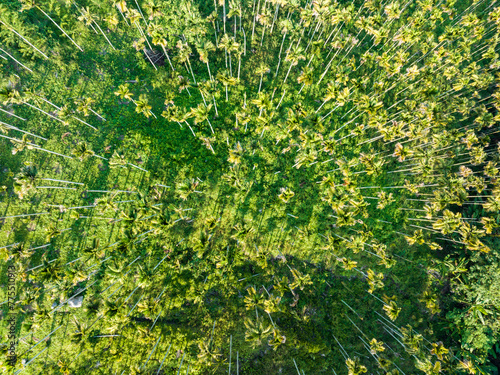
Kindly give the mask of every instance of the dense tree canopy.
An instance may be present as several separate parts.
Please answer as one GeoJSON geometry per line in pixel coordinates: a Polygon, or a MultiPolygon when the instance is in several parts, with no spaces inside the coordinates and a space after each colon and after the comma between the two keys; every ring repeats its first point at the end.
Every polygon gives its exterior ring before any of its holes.
{"type": "Polygon", "coordinates": [[[500,347],[500,187],[499,80],[500,7],[495,0],[352,0],[119,0],[0,0],[0,218],[2,371],[17,374],[366,374],[498,374],[500,347]]]}

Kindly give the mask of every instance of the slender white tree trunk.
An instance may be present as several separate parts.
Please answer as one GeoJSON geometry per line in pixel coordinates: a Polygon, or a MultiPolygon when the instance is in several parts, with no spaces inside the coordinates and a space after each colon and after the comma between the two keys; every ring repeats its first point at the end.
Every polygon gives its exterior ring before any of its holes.
{"type": "Polygon", "coordinates": [[[89,110],[104,121],[106,121],[106,119],[104,118],[99,114],[90,108],[89,109],[89,110]]]}
{"type": "Polygon", "coordinates": [[[278,74],[278,73],[281,61],[281,59],[280,57],[277,65],[277,68],[275,74],[275,78],[278,74]]]}
{"type": "Polygon", "coordinates": [[[82,52],[84,52],[82,48],[63,30],[55,21],[38,6],[35,6],[53,23],[64,35],[68,37],[75,46],[82,52]]]}
{"type": "Polygon", "coordinates": [[[1,108],[0,107],[0,111],[5,113],[9,115],[10,116],[16,117],[17,118],[23,121],[25,121],[27,120],[23,118],[18,116],[13,113],[11,113],[1,108]]]}
{"type": "Polygon", "coordinates": [[[207,59],[207,63],[206,63],[209,75],[209,79],[212,81],[213,80],[210,69],[208,60],[207,59]]]}
{"type": "MultiPolygon", "coordinates": [[[[30,146],[35,149],[36,149],[49,153],[60,156],[65,158],[72,159],[73,159],[73,157],[58,153],[42,148],[40,146],[27,142],[26,144],[30,146]]],[[[23,143],[22,140],[20,140],[6,136],[0,134],[0,137],[15,141],[21,144],[23,143]]]]}
{"type": "Polygon", "coordinates": [[[13,28],[6,24],[1,20],[0,19],[0,23],[1,23],[16,34],[17,35],[38,52],[46,59],[49,59],[48,56],[41,51],[37,48],[25,38],[15,30],[13,28]]]}
{"type": "Polygon", "coordinates": [[[214,106],[216,113],[217,118],[218,116],[218,111],[216,101],[214,96],[212,94],[214,105],[214,106]]]}
{"type": "MultiPolygon", "coordinates": [[[[136,22],[134,22],[135,25],[139,31],[141,36],[144,38],[148,45],[151,51],[153,51],[153,49],[150,44],[147,38],[139,24],[136,22]]],[[[147,58],[156,70],[158,70],[156,66],[151,59],[148,54],[146,50],[142,51],[144,52],[147,58]]]]}
{"type": "Polygon", "coordinates": [[[1,48],[0,47],[0,51],[2,51],[4,53],[18,64],[30,72],[33,73],[33,71],[21,63],[10,54],[6,51],[1,48]]]}
{"type": "Polygon", "coordinates": [[[205,106],[207,106],[207,104],[204,96],[201,90],[201,88],[199,88],[199,90],[203,100],[205,106]]]}
{"type": "Polygon", "coordinates": [[[223,19],[224,27],[223,25],[224,29],[224,34],[226,34],[226,10],[225,1],[227,0],[224,0],[223,3],[223,19]]]}
{"type": "Polygon", "coordinates": [[[239,56],[238,61],[238,77],[237,75],[238,80],[240,79],[240,75],[241,63],[241,51],[238,56],[239,56]]]}
{"type": "Polygon", "coordinates": [[[102,29],[100,27],[97,23],[96,21],[93,21],[100,31],[101,33],[105,38],[113,49],[114,50],[116,51],[116,49],[110,41],[106,36],[102,29]]]}
{"type": "Polygon", "coordinates": [[[212,132],[213,135],[214,133],[214,131],[211,123],[209,119],[207,117],[207,122],[208,122],[212,132]]]}
{"type": "Polygon", "coordinates": [[[187,62],[189,66],[190,72],[192,76],[195,83],[196,85],[197,83],[197,82],[195,78],[194,73],[191,66],[189,58],[188,58],[187,62]]]}
{"type": "Polygon", "coordinates": [[[167,58],[168,61],[170,65],[172,70],[175,71],[175,70],[170,59],[168,54],[164,46],[162,44],[161,46],[162,48],[164,53],[167,58]]]}
{"type": "Polygon", "coordinates": [[[185,120],[184,121],[187,125],[191,131],[193,135],[193,136],[197,137],[196,136],[194,132],[189,123],[185,120]]]}
{"type": "Polygon", "coordinates": [[[29,105],[28,106],[41,112],[54,119],[63,123],[64,123],[64,121],[42,110],[41,109],[26,102],[23,103],[27,105],[29,105]]]}
{"type": "MultiPolygon", "coordinates": [[[[252,14],[253,18],[252,34],[251,38],[252,42],[254,38],[255,28],[256,14],[258,13],[260,5],[260,0],[258,0],[257,8],[255,9],[254,10],[252,14]]],[[[255,6],[255,2],[254,0],[254,4],[255,6]]]]}
{"type": "Polygon", "coordinates": [[[22,130],[16,127],[9,124],[5,123],[1,121],[0,120],[0,124],[4,124],[5,125],[9,128],[20,132],[24,134],[30,135],[37,138],[47,141],[48,139],[45,138],[28,132],[22,130]]]}
{"type": "Polygon", "coordinates": [[[246,56],[246,33],[244,28],[242,28],[244,39],[244,56],[246,56]]]}
{"type": "Polygon", "coordinates": [[[73,116],[71,117],[82,123],[88,126],[94,130],[97,131],[98,129],[84,121],[80,119],[75,116],[73,116]]]}
{"type": "Polygon", "coordinates": [[[293,64],[291,63],[288,71],[283,82],[283,85],[285,85],[287,79],[292,67],[293,67],[293,64]]]}
{"type": "Polygon", "coordinates": [[[286,89],[285,89],[279,102],[276,108],[278,109],[281,104],[282,101],[285,95],[286,91],[286,89]]]}
{"type": "Polygon", "coordinates": [[[279,5],[279,1],[276,5],[276,8],[272,24],[270,32],[270,35],[272,35],[273,30],[275,22],[277,18],[278,13],[280,4],[279,5]]]}

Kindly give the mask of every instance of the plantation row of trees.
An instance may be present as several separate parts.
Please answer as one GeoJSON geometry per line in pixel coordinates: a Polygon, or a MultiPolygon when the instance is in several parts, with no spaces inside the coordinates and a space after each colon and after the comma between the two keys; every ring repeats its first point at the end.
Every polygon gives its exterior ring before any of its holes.
{"type": "Polygon", "coordinates": [[[8,274],[15,275],[15,303],[1,290],[2,318],[14,317],[16,360],[11,361],[8,319],[2,319],[2,369],[8,373],[199,374],[217,373],[350,374],[497,374],[500,332],[499,259],[500,194],[498,108],[500,6],[494,1],[444,1],[216,0],[212,3],[186,0],[110,1],[17,0],[0,3],[0,227],[1,285],[8,286],[8,274]]]}

